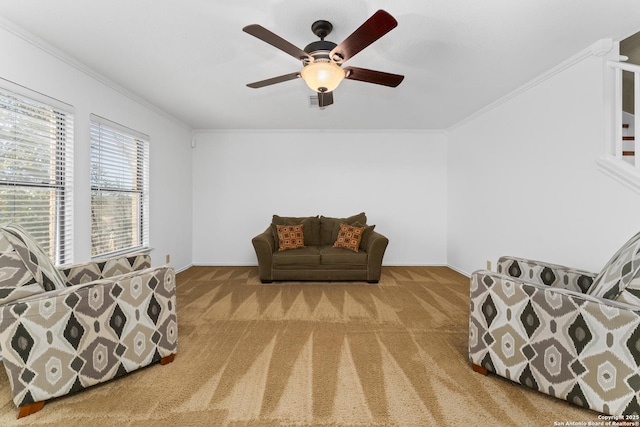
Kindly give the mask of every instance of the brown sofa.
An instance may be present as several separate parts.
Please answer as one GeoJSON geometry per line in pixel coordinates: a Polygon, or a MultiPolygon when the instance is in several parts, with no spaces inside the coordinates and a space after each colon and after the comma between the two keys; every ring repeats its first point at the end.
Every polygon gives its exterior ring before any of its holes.
{"type": "Polygon", "coordinates": [[[336,218],[320,216],[306,217],[283,217],[274,215],[270,226],[263,232],[252,239],[258,262],[259,278],[264,283],[289,280],[302,281],[366,281],[370,283],[378,283],[381,275],[382,260],[389,240],[384,236],[374,231],[374,226],[366,224],[367,219],[364,212],[347,218],[336,218]],[[302,225],[304,234],[304,248],[280,250],[276,225],[302,225]],[[334,247],[340,228],[340,223],[358,227],[366,227],[357,251],[334,247]]]}

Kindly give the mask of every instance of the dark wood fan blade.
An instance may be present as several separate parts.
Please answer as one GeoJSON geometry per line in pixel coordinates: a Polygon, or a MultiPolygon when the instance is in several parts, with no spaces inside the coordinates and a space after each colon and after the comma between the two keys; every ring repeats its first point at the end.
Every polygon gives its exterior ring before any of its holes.
{"type": "Polygon", "coordinates": [[[243,31],[281,50],[297,59],[302,60],[306,58],[313,60],[306,52],[265,28],[256,24],[252,24],[243,28],[243,31]]]}
{"type": "Polygon", "coordinates": [[[318,97],[319,107],[325,107],[329,105],[333,104],[333,92],[318,92],[318,97]]]}
{"type": "Polygon", "coordinates": [[[246,85],[251,88],[259,88],[291,80],[295,79],[301,76],[299,72],[295,72],[293,73],[287,74],[264,80],[248,84],[246,85]]]}
{"type": "Polygon", "coordinates": [[[348,37],[334,48],[329,56],[337,62],[345,62],[352,57],[387,33],[398,25],[397,21],[387,12],[383,10],[379,10],[366,21],[348,37]]]}
{"type": "Polygon", "coordinates": [[[403,80],[405,76],[383,72],[367,69],[347,66],[342,68],[347,73],[346,79],[354,80],[371,83],[393,87],[397,87],[403,80]]]}

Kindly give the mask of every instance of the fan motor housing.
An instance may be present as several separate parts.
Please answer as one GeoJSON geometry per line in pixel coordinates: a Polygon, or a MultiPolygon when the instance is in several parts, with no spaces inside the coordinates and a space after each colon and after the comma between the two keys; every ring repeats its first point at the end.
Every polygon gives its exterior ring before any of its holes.
{"type": "Polygon", "coordinates": [[[316,59],[330,59],[329,55],[332,50],[338,45],[332,42],[323,40],[319,40],[311,43],[307,45],[304,49],[304,51],[316,59]]]}

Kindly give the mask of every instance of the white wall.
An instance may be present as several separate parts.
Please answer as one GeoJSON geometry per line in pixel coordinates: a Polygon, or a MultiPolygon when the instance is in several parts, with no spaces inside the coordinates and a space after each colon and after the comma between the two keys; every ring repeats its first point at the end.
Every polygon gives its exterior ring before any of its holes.
{"type": "Polygon", "coordinates": [[[89,116],[92,112],[151,136],[151,240],[154,264],[162,264],[167,253],[178,270],[193,264],[256,265],[250,238],[266,228],[272,214],[347,216],[364,210],[378,230],[390,238],[385,265],[424,265],[447,264],[468,274],[505,253],[598,270],[621,243],[640,229],[640,196],[598,171],[595,162],[603,150],[603,59],[589,57],[491,110],[450,130],[449,134],[424,132],[226,131],[197,134],[197,148],[190,148],[191,131],[171,118],[94,77],[63,57],[0,27],[0,77],[73,105],[75,112],[75,262],[90,259],[89,187],[89,116]]]}
{"type": "Polygon", "coordinates": [[[383,132],[349,131],[222,131],[197,134],[197,144],[193,151],[193,232],[194,236],[193,261],[196,265],[257,265],[251,238],[263,231],[270,223],[272,215],[299,216],[321,215],[340,217],[366,212],[369,224],[376,224],[376,230],[388,237],[390,241],[384,260],[384,265],[431,265],[446,264],[446,136],[442,133],[387,131],[383,132]]]}
{"type": "Polygon", "coordinates": [[[151,140],[150,153],[151,168],[150,173],[150,244],[155,250],[151,253],[153,265],[164,264],[166,254],[171,254],[171,264],[180,269],[191,264],[191,194],[188,190],[191,186],[190,166],[191,162],[190,142],[191,132],[186,126],[116,90],[87,73],[67,58],[16,33],[0,28],[0,77],[62,101],[74,107],[75,192],[74,227],[74,260],[78,262],[90,259],[90,234],[89,115],[93,113],[149,135],[151,140]]]}
{"type": "Polygon", "coordinates": [[[640,229],[640,195],[628,189],[596,169],[596,161],[604,151],[603,69],[602,58],[590,56],[488,112],[450,131],[448,149],[448,263],[458,270],[468,273],[485,267],[486,260],[495,261],[500,255],[513,255],[548,261],[598,272],[615,250],[640,229]]]}

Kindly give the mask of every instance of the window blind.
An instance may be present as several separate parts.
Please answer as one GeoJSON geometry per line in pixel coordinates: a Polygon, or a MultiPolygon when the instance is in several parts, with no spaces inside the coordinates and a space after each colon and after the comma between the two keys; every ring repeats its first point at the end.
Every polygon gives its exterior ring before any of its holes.
{"type": "Polygon", "coordinates": [[[116,253],[141,249],[148,246],[148,221],[149,145],[148,136],[98,116],[91,114],[91,233],[93,257],[116,253]]]}
{"type": "Polygon", "coordinates": [[[23,226],[36,240],[57,265],[70,263],[73,259],[72,247],[73,237],[72,218],[73,208],[72,198],[73,172],[73,113],[68,105],[2,80],[2,86],[11,86],[11,90],[0,87],[0,223],[16,222],[23,226]]]}

